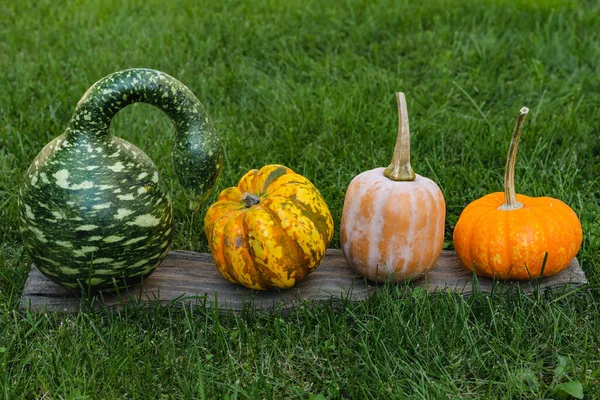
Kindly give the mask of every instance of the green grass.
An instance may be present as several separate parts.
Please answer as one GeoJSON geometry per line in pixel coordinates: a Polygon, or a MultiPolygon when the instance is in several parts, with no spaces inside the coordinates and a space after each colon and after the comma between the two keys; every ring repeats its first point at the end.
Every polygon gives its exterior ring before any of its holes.
{"type": "MultiPolygon", "coordinates": [[[[42,1],[25,5],[7,1],[0,3],[0,309],[0,396],[7,398],[409,398],[540,398],[558,396],[558,385],[573,381],[581,383],[587,399],[600,397],[600,112],[600,7],[596,1],[502,1],[434,0],[422,5],[404,0],[295,2],[285,0],[207,1],[93,1],[88,2],[42,1]],[[19,313],[18,302],[30,264],[17,231],[17,191],[25,169],[44,145],[63,131],[78,99],[93,82],[114,71],[132,67],[149,67],[165,71],[187,84],[204,104],[220,134],[226,148],[226,168],[215,191],[234,185],[245,171],[271,163],[283,163],[312,180],[326,198],[338,228],[346,186],[358,172],[390,164],[397,126],[394,91],[406,92],[412,132],[412,160],[415,171],[437,181],[447,198],[446,247],[451,248],[452,229],[465,205],[486,193],[502,190],[502,176],[510,135],[518,110],[525,105],[531,109],[521,141],[516,176],[518,193],[561,198],[577,212],[583,225],[584,241],[578,257],[591,283],[585,290],[529,297],[430,295],[401,286],[383,289],[365,303],[303,307],[287,315],[249,311],[239,314],[216,313],[209,308],[152,307],[69,315],[19,313]]],[[[175,248],[207,252],[201,217],[216,195],[192,218],[170,165],[170,122],[158,109],[136,104],[119,113],[113,124],[113,132],[145,150],[169,181],[175,208],[175,248]]],[[[340,247],[337,230],[331,247],[340,247]]]]}

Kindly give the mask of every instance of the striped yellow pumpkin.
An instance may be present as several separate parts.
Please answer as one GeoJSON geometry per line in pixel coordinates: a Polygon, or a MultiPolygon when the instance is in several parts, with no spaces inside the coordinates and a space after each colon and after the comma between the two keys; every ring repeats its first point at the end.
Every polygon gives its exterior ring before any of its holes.
{"type": "Polygon", "coordinates": [[[306,178],[281,165],[268,165],[259,170],[251,170],[242,177],[237,186],[223,190],[216,201],[206,213],[204,221],[205,231],[216,266],[223,276],[230,281],[252,289],[264,290],[274,287],[287,289],[318,267],[332,238],[334,229],[332,216],[324,199],[312,183],[306,178]]]}

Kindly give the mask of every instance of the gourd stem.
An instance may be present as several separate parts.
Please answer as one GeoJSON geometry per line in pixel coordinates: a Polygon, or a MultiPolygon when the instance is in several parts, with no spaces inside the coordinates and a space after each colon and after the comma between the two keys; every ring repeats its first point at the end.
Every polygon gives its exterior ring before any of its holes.
{"type": "Polygon", "coordinates": [[[191,212],[197,211],[200,202],[206,199],[214,187],[222,169],[223,159],[223,152],[220,140],[202,105],[192,92],[178,80],[162,72],[150,69],[136,68],[113,73],[96,82],[81,98],[66,130],[67,140],[80,141],[99,141],[112,140],[109,129],[113,117],[122,109],[128,105],[137,102],[147,103],[156,106],[169,116],[175,126],[175,135],[172,147],[172,160],[176,175],[190,202],[191,212]]]}
{"type": "Polygon", "coordinates": [[[387,177],[395,181],[414,181],[416,176],[410,164],[410,136],[408,115],[406,101],[404,93],[398,91],[396,95],[398,106],[399,128],[394,152],[391,164],[385,169],[384,174],[387,177]]]}
{"type": "Polygon", "coordinates": [[[527,107],[522,107],[520,111],[514,128],[510,145],[505,169],[504,184],[504,193],[505,203],[499,208],[503,210],[509,210],[521,208],[524,206],[516,200],[516,196],[514,180],[514,172],[519,142],[524,123],[529,110],[527,107]]]}
{"type": "Polygon", "coordinates": [[[255,195],[245,192],[242,196],[242,200],[244,203],[246,208],[249,208],[256,204],[260,203],[260,198],[255,195]]]}

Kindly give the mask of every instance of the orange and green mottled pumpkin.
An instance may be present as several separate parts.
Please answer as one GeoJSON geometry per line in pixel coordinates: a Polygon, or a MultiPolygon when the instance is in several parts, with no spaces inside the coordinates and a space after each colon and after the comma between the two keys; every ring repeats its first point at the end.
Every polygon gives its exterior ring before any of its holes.
{"type": "Polygon", "coordinates": [[[268,165],[259,170],[251,170],[243,176],[236,187],[227,188],[221,192],[216,203],[209,208],[204,219],[205,230],[213,258],[218,269],[227,280],[252,289],[265,290],[273,287],[289,288],[318,267],[333,236],[334,229],[332,216],[323,197],[308,179],[281,165],[268,165]]]}
{"type": "Polygon", "coordinates": [[[576,213],[565,203],[557,199],[546,197],[533,198],[515,193],[514,170],[519,139],[528,109],[523,107],[519,115],[510,146],[505,175],[505,192],[492,193],[470,203],[462,212],[453,233],[454,244],[457,254],[465,266],[480,276],[522,280],[554,275],[566,268],[578,251],[582,242],[582,228],[576,213]]]}

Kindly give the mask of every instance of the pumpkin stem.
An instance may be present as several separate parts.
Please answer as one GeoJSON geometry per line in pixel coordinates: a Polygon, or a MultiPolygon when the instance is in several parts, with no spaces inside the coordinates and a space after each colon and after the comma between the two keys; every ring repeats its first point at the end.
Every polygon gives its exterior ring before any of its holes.
{"type": "Polygon", "coordinates": [[[504,186],[504,191],[505,203],[498,209],[503,210],[510,210],[522,208],[524,205],[516,200],[516,196],[514,180],[514,172],[519,142],[525,119],[529,111],[528,107],[523,107],[520,111],[514,128],[510,145],[505,169],[504,186]]]}
{"type": "Polygon", "coordinates": [[[260,201],[259,197],[255,195],[245,192],[242,196],[242,200],[244,203],[246,208],[249,208],[256,204],[258,204],[260,201]]]}
{"type": "Polygon", "coordinates": [[[410,136],[408,115],[406,101],[404,93],[397,91],[396,96],[398,104],[399,129],[395,148],[391,164],[385,169],[384,174],[387,177],[395,181],[414,181],[416,176],[410,164],[410,136]]]}

